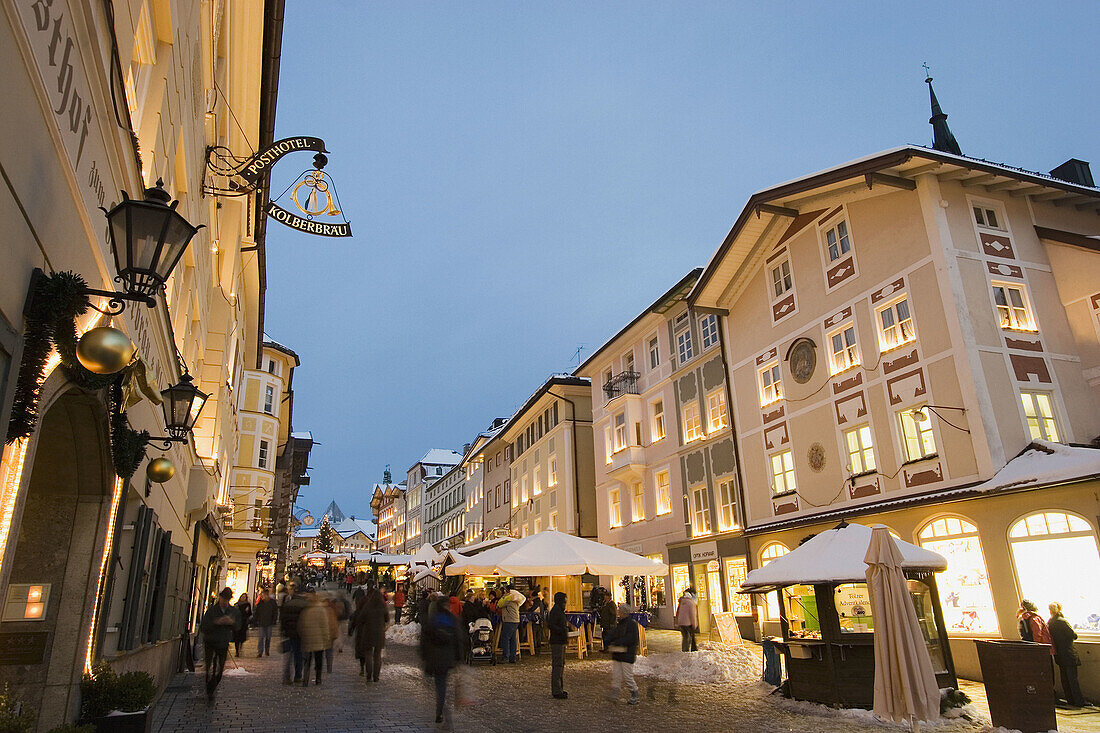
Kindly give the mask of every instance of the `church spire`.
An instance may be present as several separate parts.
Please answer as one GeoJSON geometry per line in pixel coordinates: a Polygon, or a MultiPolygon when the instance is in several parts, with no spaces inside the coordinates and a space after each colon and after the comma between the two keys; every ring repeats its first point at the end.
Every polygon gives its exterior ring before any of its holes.
{"type": "MultiPolygon", "coordinates": [[[[932,86],[933,78],[928,74],[925,80],[929,87],[931,108],[932,115],[929,121],[933,127],[933,148],[945,152],[961,155],[961,150],[954,136],[949,129],[947,122],[948,115],[943,112],[941,108],[932,86]]],[[[928,67],[926,63],[923,68],[928,72],[928,67]]]]}

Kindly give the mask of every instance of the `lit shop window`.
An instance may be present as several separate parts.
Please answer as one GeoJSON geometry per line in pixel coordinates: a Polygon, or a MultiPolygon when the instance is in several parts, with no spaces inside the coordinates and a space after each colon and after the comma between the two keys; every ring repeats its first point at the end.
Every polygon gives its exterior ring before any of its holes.
{"type": "Polygon", "coordinates": [[[670,476],[668,471],[660,471],[655,475],[656,491],[656,512],[658,516],[672,512],[670,493],[670,476]]]}
{"type": "Polygon", "coordinates": [[[937,576],[945,624],[949,633],[998,634],[998,625],[981,544],[976,527],[967,521],[956,517],[945,517],[930,522],[919,532],[918,541],[921,546],[944,556],[947,561],[947,570],[937,576]]]}
{"type": "MultiPolygon", "coordinates": [[[[789,553],[789,549],[781,543],[771,543],[763,548],[761,555],[761,567],[766,566],[770,562],[789,553]]],[[[766,594],[766,606],[765,610],[766,616],[769,620],[779,620],[780,612],[778,598],[778,591],[774,591],[766,594]]]]}
{"type": "Polygon", "coordinates": [[[1043,392],[1021,392],[1021,399],[1031,439],[1041,439],[1053,442],[1059,442],[1059,434],[1054,416],[1051,394],[1043,392]]]}
{"type": "Polygon", "coordinates": [[[783,395],[780,368],[778,361],[765,367],[760,373],[761,406],[765,406],[782,399],[783,395]]]}
{"type": "Polygon", "coordinates": [[[1100,585],[1094,580],[1100,577],[1100,553],[1092,526],[1081,517],[1062,511],[1047,511],[1033,514],[1019,520],[1010,529],[1009,540],[1021,597],[1034,601],[1045,618],[1050,602],[1062,603],[1065,619],[1081,634],[1100,634],[1100,585]]]}
{"type": "Polygon", "coordinates": [[[860,357],[856,337],[855,325],[849,325],[830,334],[831,352],[831,374],[838,374],[860,364],[860,357]]]}
{"type": "Polygon", "coordinates": [[[999,283],[994,283],[992,288],[1000,326],[1002,329],[1013,330],[1036,331],[1035,321],[1031,314],[1026,295],[1022,286],[999,283]]]}
{"type": "Polygon", "coordinates": [[[671,569],[673,592],[676,599],[682,596],[684,591],[690,586],[690,573],[687,565],[673,565],[671,569]]]}
{"type": "Polygon", "coordinates": [[[747,576],[747,562],[745,558],[738,557],[724,559],[728,595],[731,600],[730,605],[730,610],[737,615],[752,616],[751,595],[738,593],[747,576]]]}
{"type": "Polygon", "coordinates": [[[880,346],[883,353],[915,340],[915,332],[909,305],[907,298],[903,298],[878,311],[880,346]]]}
{"type": "MultiPolygon", "coordinates": [[[[666,590],[666,576],[646,576],[646,589],[648,596],[648,605],[658,607],[662,607],[666,606],[668,601],[666,590]]],[[[644,556],[655,563],[663,563],[664,561],[662,554],[652,554],[644,556]]]]}

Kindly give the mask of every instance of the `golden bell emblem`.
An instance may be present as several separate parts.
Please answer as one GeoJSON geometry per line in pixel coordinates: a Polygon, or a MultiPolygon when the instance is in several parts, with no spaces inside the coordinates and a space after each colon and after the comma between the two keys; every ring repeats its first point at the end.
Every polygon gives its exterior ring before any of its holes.
{"type": "Polygon", "coordinates": [[[135,348],[128,337],[120,330],[105,325],[87,331],[79,340],[76,347],[76,358],[87,370],[96,374],[107,375],[119,372],[129,364],[134,356],[135,348]]]}
{"type": "Polygon", "coordinates": [[[146,474],[150,481],[160,484],[169,480],[175,475],[175,468],[173,464],[169,459],[163,457],[159,457],[150,461],[147,467],[146,474]]]}

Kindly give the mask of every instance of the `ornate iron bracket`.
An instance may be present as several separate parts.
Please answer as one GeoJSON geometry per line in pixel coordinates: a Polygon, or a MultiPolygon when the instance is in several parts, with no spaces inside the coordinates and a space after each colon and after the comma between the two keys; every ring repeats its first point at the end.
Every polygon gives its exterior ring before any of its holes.
{"type": "Polygon", "coordinates": [[[143,303],[149,308],[153,308],[157,305],[155,299],[144,294],[110,291],[87,288],[82,291],[84,295],[104,297],[108,299],[106,308],[101,308],[89,302],[89,307],[107,316],[116,316],[122,313],[125,309],[127,301],[143,303]]]}

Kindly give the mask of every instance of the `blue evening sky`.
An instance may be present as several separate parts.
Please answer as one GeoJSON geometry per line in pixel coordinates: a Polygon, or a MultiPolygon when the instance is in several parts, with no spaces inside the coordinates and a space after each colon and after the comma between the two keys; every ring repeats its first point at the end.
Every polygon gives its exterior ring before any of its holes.
{"type": "MultiPolygon", "coordinates": [[[[268,221],[266,332],[302,356],[295,378],[294,428],[313,431],[312,486],[302,488],[301,505],[320,513],[333,497],[348,514],[369,517],[369,489],[389,463],[397,479],[430,447],[460,448],[497,416],[509,416],[550,373],[571,370],[578,344],[589,354],[688,270],[707,263],[752,191],[904,143],[930,144],[929,107],[922,62],[930,63],[938,95],[964,154],[1046,172],[1072,156],[1091,161],[1100,177],[1098,65],[1095,49],[1100,3],[904,3],[562,2],[296,2],[286,5],[276,136],[311,134],[326,140],[332,173],[355,237],[330,239],[302,234],[268,221]]],[[[279,162],[271,188],[276,195],[311,161],[306,153],[279,162]]]]}

